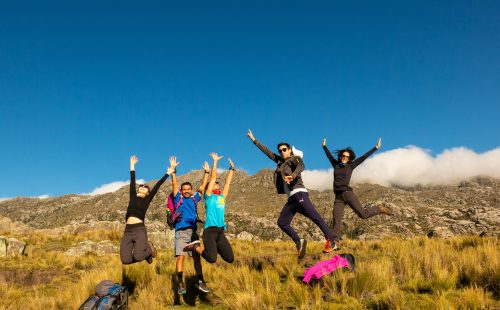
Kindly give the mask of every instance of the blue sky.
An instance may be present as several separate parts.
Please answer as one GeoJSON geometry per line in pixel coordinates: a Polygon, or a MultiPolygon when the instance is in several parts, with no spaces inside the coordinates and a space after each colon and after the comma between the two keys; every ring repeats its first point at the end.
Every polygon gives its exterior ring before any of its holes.
{"type": "Polygon", "coordinates": [[[161,178],[171,154],[178,155],[181,173],[198,168],[212,150],[233,158],[237,166],[252,173],[273,166],[246,138],[246,129],[251,128],[257,138],[274,149],[277,141],[288,141],[304,150],[307,169],[325,169],[330,166],[319,145],[325,136],[332,148],[350,145],[360,153],[372,147],[381,135],[385,151],[413,144],[438,154],[449,148],[463,146],[480,153],[499,147],[500,121],[500,1],[418,1],[300,2],[248,1],[190,2],[82,1],[4,2],[0,10],[0,127],[2,174],[0,181],[0,197],[51,195],[88,192],[102,184],[128,179],[128,161],[131,154],[139,156],[138,177],[148,180],[161,178]]]}

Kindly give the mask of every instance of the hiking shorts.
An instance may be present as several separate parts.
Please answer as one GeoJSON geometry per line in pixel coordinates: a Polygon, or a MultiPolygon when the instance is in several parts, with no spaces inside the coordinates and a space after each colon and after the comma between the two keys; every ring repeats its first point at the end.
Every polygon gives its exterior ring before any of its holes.
{"type": "Polygon", "coordinates": [[[192,228],[186,228],[179,230],[175,231],[174,246],[175,257],[184,255],[187,253],[191,256],[199,256],[199,255],[196,251],[195,253],[189,252],[184,252],[183,250],[186,245],[194,241],[199,240],[199,236],[196,231],[192,228]]]}

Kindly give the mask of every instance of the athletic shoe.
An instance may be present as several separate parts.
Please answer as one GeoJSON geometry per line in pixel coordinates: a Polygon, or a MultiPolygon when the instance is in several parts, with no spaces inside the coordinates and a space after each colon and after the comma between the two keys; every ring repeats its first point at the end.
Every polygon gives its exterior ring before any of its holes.
{"type": "Polygon", "coordinates": [[[157,251],[154,245],[151,241],[149,241],[150,251],[151,249],[151,254],[150,254],[152,258],[156,258],[157,254],[157,251]]]}
{"type": "Polygon", "coordinates": [[[195,283],[195,287],[199,289],[201,291],[205,293],[209,293],[210,291],[207,287],[205,282],[203,281],[197,281],[199,282],[195,283]]]}
{"type": "Polygon", "coordinates": [[[200,246],[200,242],[201,241],[197,240],[186,245],[183,249],[184,252],[190,252],[188,251],[195,252],[196,247],[200,246]]]}
{"type": "Polygon", "coordinates": [[[381,213],[387,215],[391,216],[392,214],[393,216],[392,210],[384,205],[385,204],[380,204],[379,207],[381,213]]]}
{"type": "Polygon", "coordinates": [[[303,239],[301,239],[299,241],[296,245],[298,253],[298,258],[301,259],[305,256],[306,252],[307,240],[303,239]]]}
{"type": "Polygon", "coordinates": [[[179,295],[183,295],[186,294],[186,291],[183,283],[181,281],[178,285],[178,287],[177,291],[179,295]]]}
{"type": "Polygon", "coordinates": [[[329,253],[335,250],[335,249],[331,247],[331,242],[332,241],[328,240],[325,242],[325,246],[323,250],[323,253],[329,253]]]}

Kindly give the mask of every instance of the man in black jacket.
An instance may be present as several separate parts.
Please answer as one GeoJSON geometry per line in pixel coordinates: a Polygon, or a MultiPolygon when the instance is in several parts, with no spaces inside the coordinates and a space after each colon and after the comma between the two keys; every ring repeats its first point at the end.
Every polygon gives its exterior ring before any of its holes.
{"type": "Polygon", "coordinates": [[[282,142],[278,144],[278,149],[279,155],[274,153],[264,145],[254,138],[250,129],[247,135],[258,148],[266,155],[278,165],[274,173],[274,181],[278,194],[288,194],[288,200],[282,210],[277,223],[280,228],[296,243],[299,258],[303,258],[306,252],[306,247],[307,241],[299,237],[291,225],[291,221],[297,212],[312,220],[321,230],[325,236],[326,242],[323,252],[328,253],[332,251],[331,243],[333,240],[333,235],[327,224],[321,217],[310,200],[306,189],[301,178],[301,174],[305,167],[301,157],[294,155],[288,143],[282,142]]]}

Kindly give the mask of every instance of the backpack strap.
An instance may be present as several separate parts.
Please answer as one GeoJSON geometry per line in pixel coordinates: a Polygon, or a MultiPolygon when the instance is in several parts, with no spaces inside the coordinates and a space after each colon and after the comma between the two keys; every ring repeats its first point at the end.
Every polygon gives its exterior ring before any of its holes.
{"type": "Polygon", "coordinates": [[[180,198],[177,204],[174,205],[174,212],[176,212],[182,203],[183,202],[183,198],[182,194],[180,194],[180,198]]]}
{"type": "MultiPolygon", "coordinates": [[[[177,204],[174,204],[174,208],[173,212],[175,213],[178,209],[182,203],[183,199],[183,195],[181,194],[181,190],[179,187],[178,193],[180,193],[180,198],[177,204]]],[[[174,195],[172,201],[176,200],[175,199],[175,196],[174,195]]],[[[172,194],[173,196],[173,193],[172,194]]]]}

